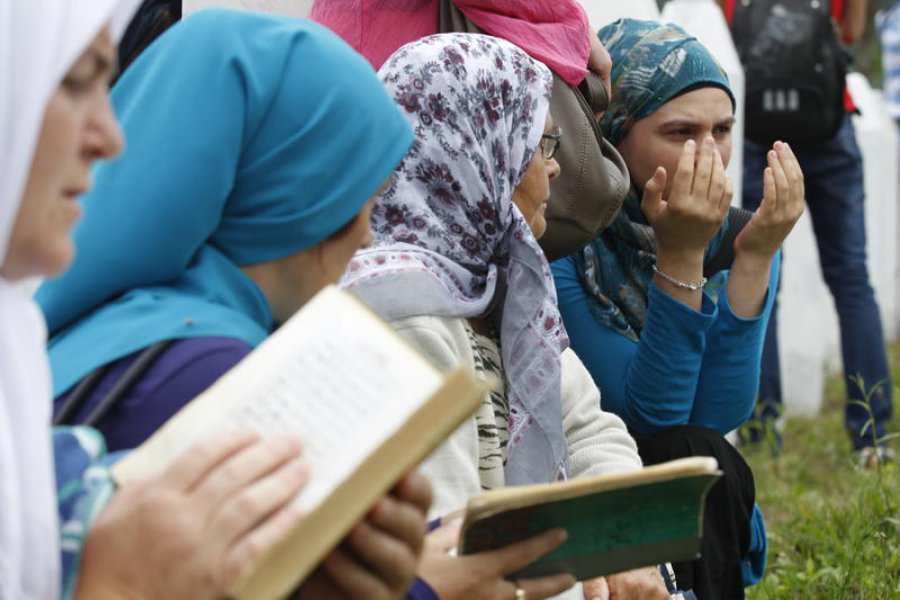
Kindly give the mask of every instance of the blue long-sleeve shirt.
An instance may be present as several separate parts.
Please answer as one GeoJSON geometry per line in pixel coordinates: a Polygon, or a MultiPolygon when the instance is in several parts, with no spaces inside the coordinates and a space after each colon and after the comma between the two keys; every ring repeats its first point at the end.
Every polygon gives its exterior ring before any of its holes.
{"type": "Polygon", "coordinates": [[[763,341],[778,282],[780,257],[776,256],[771,271],[769,289],[760,316],[748,320],[734,316],[723,288],[716,303],[705,292],[700,312],[688,307],[650,284],[646,321],[638,343],[595,320],[590,308],[590,298],[578,275],[574,258],[563,259],[552,264],[562,316],[570,337],[572,348],[585,364],[601,391],[604,409],[618,414],[636,434],[649,435],[677,425],[693,423],[725,433],[745,422],[752,412],[756,399],[763,341]]]}
{"type": "MultiPolygon", "coordinates": [[[[687,307],[651,284],[648,294],[647,317],[638,343],[595,320],[590,308],[591,299],[579,278],[574,258],[561,259],[551,265],[556,285],[560,310],[574,349],[600,389],[604,410],[618,414],[637,435],[651,435],[673,426],[691,423],[711,428],[724,434],[745,422],[752,413],[756,399],[763,342],[777,287],[780,270],[780,252],[773,261],[767,294],[760,316],[748,319],[735,317],[723,288],[716,303],[705,292],[700,311],[687,307]]],[[[743,566],[745,586],[760,581],[765,568],[766,536],[761,510],[755,505],[751,523],[751,545],[743,566]]]]}

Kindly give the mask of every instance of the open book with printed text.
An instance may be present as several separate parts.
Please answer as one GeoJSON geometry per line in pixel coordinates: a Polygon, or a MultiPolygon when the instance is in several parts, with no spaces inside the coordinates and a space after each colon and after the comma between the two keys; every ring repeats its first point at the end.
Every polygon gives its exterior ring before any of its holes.
{"type": "Polygon", "coordinates": [[[197,442],[219,431],[249,426],[268,436],[293,431],[304,439],[303,457],[310,465],[311,479],[294,501],[305,516],[235,587],[234,598],[263,600],[286,597],[389,489],[472,414],[482,402],[487,387],[462,368],[447,374],[439,370],[391,329],[389,325],[353,296],[332,286],[322,291],[241,362],[177,414],[140,447],[117,464],[113,473],[120,484],[159,473],[179,454],[197,442]]]}

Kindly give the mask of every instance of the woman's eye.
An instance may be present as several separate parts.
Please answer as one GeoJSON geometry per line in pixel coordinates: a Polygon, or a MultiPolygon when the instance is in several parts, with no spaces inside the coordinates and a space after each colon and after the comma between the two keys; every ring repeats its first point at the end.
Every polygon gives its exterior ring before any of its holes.
{"type": "Polygon", "coordinates": [[[688,129],[679,129],[670,131],[668,135],[676,137],[688,137],[692,136],[693,132],[688,129]]]}
{"type": "Polygon", "coordinates": [[[94,77],[86,77],[68,76],[63,81],[63,86],[66,91],[74,95],[79,95],[89,91],[94,81],[94,77]]]}
{"type": "Polygon", "coordinates": [[[719,126],[721,127],[717,127],[714,131],[714,134],[719,135],[726,135],[731,133],[732,127],[730,126],[719,126]]]}

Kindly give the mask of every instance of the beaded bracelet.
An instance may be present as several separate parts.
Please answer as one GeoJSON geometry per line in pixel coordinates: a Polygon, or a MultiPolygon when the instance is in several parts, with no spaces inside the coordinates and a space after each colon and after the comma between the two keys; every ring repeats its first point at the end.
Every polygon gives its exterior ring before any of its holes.
{"type": "Polygon", "coordinates": [[[697,291],[702,289],[706,285],[708,281],[706,277],[701,277],[700,282],[685,282],[677,279],[659,270],[655,262],[652,266],[653,271],[663,279],[678,288],[693,291],[697,291]]]}

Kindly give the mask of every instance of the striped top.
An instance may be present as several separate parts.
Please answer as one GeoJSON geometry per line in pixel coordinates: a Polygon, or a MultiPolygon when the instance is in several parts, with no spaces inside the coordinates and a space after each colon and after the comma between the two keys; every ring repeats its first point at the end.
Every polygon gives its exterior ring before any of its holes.
{"type": "MultiPolygon", "coordinates": [[[[509,425],[509,405],[506,397],[505,386],[497,386],[485,398],[476,415],[479,452],[479,477],[482,490],[498,489],[505,486],[504,467],[508,457],[509,425]]],[[[502,381],[504,376],[499,342],[499,338],[496,334],[484,335],[477,333],[467,322],[466,327],[474,359],[474,368],[477,376],[483,380],[495,377],[502,381]]]]}

